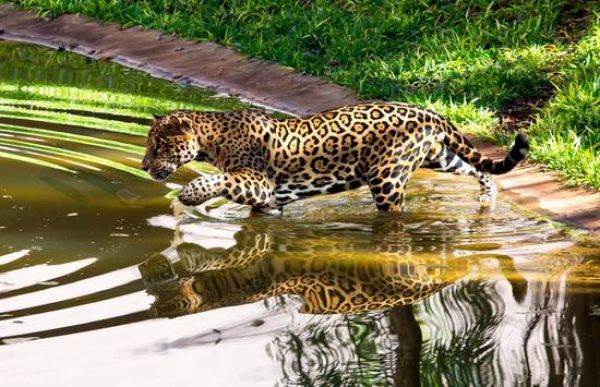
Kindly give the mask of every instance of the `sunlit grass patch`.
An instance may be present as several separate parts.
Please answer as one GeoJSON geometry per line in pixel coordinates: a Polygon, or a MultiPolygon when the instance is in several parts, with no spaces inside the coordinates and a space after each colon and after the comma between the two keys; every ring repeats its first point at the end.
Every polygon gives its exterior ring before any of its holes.
{"type": "Polygon", "coordinates": [[[542,162],[551,168],[560,170],[568,183],[573,185],[582,184],[594,187],[600,187],[600,163],[597,146],[593,149],[586,149],[581,146],[574,131],[570,136],[560,135],[547,135],[543,137],[535,137],[532,144],[533,149],[530,157],[534,160],[542,162]]]}
{"type": "Polygon", "coordinates": [[[561,172],[567,181],[572,184],[583,184],[600,189],[600,72],[600,26],[595,26],[588,37],[579,44],[572,61],[564,67],[565,76],[556,87],[555,95],[540,112],[531,130],[533,140],[531,157],[561,172]]]}
{"type": "Polygon", "coordinates": [[[411,98],[409,101],[429,108],[441,114],[446,118],[450,120],[457,125],[463,130],[476,135],[490,139],[495,138],[495,134],[489,131],[489,128],[496,126],[499,121],[492,110],[477,105],[475,101],[451,101],[437,100],[433,101],[429,99],[424,100],[415,98],[411,98]]]}

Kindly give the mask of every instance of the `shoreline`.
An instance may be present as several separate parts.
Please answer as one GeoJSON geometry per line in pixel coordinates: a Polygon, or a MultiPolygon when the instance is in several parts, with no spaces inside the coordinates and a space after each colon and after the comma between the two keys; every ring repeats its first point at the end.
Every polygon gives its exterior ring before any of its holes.
{"type": "MultiPolygon", "coordinates": [[[[83,16],[66,14],[51,20],[41,18],[32,12],[18,10],[10,4],[0,4],[0,40],[28,43],[56,49],[70,51],[99,60],[109,60],[127,67],[143,71],[159,78],[204,88],[243,99],[257,105],[296,115],[304,115],[359,102],[353,91],[312,76],[302,75],[289,68],[267,61],[245,58],[235,51],[213,43],[191,41],[135,27],[124,28],[112,23],[97,23],[83,16]]],[[[555,173],[544,171],[541,166],[524,163],[506,175],[497,175],[493,178],[504,193],[508,193],[512,201],[559,222],[564,222],[600,235],[600,192],[584,188],[566,188],[557,178],[555,173]]],[[[498,146],[474,140],[476,146],[485,154],[492,157],[503,155],[505,151],[498,146]]]]}

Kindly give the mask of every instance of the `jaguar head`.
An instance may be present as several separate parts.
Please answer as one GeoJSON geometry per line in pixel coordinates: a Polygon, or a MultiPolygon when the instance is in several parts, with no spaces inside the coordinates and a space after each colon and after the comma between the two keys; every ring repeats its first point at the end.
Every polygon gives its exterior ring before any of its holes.
{"type": "Polygon", "coordinates": [[[154,116],[150,130],[147,139],[146,152],[142,164],[142,169],[150,174],[151,177],[157,180],[163,180],[170,176],[174,171],[183,165],[195,159],[201,158],[203,154],[193,129],[191,120],[185,116],[185,112],[175,112],[162,117],[154,116]]]}

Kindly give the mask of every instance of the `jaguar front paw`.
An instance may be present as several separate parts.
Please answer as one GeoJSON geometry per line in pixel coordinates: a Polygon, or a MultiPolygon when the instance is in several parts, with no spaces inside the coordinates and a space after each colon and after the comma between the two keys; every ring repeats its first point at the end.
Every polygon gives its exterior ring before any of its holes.
{"type": "Polygon", "coordinates": [[[178,195],[177,198],[183,205],[188,206],[197,206],[202,204],[207,201],[207,199],[195,197],[186,192],[181,191],[178,195]]]}
{"type": "Polygon", "coordinates": [[[181,203],[187,206],[196,206],[204,203],[217,195],[217,187],[219,183],[219,175],[213,175],[211,176],[204,176],[196,179],[190,182],[182,188],[177,197],[181,203]]]}
{"type": "Polygon", "coordinates": [[[177,198],[180,203],[186,206],[196,206],[202,204],[202,202],[197,200],[196,199],[180,195],[179,194],[177,198]]]}
{"type": "Polygon", "coordinates": [[[177,196],[177,198],[183,205],[190,206],[196,206],[202,204],[210,198],[203,195],[199,195],[198,191],[194,185],[189,184],[183,187],[177,196]]]}

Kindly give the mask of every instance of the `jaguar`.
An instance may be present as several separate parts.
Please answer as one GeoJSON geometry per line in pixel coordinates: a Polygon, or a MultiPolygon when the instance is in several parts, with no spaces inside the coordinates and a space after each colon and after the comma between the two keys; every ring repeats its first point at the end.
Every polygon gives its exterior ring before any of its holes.
{"type": "Polygon", "coordinates": [[[507,173],[526,157],[529,148],[527,135],[517,133],[514,145],[502,160],[493,160],[479,152],[472,144],[452,123],[433,111],[403,103],[373,102],[344,107],[301,118],[276,118],[256,109],[222,112],[176,111],[161,117],[155,115],[147,139],[146,151],[141,167],[157,180],[166,179],[179,167],[194,160],[214,164],[222,173],[200,176],[183,187],[178,195],[179,201],[188,206],[198,205],[218,195],[264,212],[279,211],[286,205],[297,200],[319,194],[336,193],[368,185],[378,210],[385,212],[400,212],[404,210],[406,187],[409,179],[417,168],[422,167],[476,177],[480,186],[480,201],[492,204],[498,192],[490,175],[507,173]]]}

